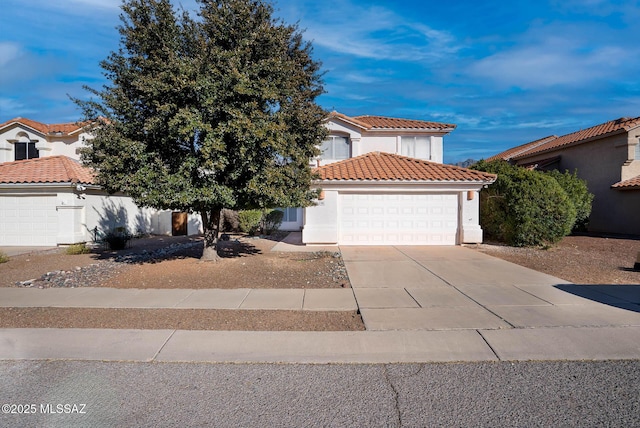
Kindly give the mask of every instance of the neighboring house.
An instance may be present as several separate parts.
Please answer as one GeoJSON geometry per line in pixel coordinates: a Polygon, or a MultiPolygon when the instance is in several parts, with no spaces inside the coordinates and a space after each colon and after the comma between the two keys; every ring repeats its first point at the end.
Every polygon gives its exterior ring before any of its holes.
{"type": "MultiPolygon", "coordinates": [[[[51,246],[81,242],[92,241],[96,234],[103,234],[118,227],[125,227],[132,233],[141,232],[171,235],[176,215],[169,211],[160,211],[139,208],[127,195],[108,195],[97,185],[90,169],[81,165],[79,161],[79,150],[91,136],[76,124],[45,124],[22,118],[16,118],[0,125],[0,245],[23,246],[51,246]]],[[[188,216],[185,233],[199,234],[200,224],[198,216],[188,216]]]]}
{"type": "Polygon", "coordinates": [[[455,125],[434,122],[370,116],[349,117],[334,111],[327,120],[329,135],[321,147],[322,153],[316,161],[320,178],[314,185],[323,191],[317,205],[304,209],[302,234],[304,244],[370,245],[450,245],[482,242],[482,231],[479,225],[479,190],[496,180],[494,175],[443,164],[443,136],[455,129],[455,125]]]}
{"type": "MultiPolygon", "coordinates": [[[[379,244],[408,245],[450,245],[482,242],[482,230],[479,225],[479,190],[495,180],[494,175],[443,164],[443,137],[456,128],[453,124],[372,116],[350,117],[334,112],[327,119],[328,136],[321,146],[321,155],[311,161],[321,179],[312,185],[323,190],[317,205],[307,208],[285,208],[282,230],[302,230],[303,242],[310,244],[374,245],[379,244]]],[[[140,209],[125,195],[108,196],[96,185],[90,170],[79,164],[79,150],[91,136],[76,124],[47,125],[18,117],[0,125],[0,245],[47,245],[64,244],[92,240],[94,230],[104,231],[125,225],[131,232],[142,231],[160,234],[171,234],[176,219],[182,218],[179,213],[140,209]]],[[[201,229],[198,216],[188,216],[187,234],[198,233],[201,229]]]]}
{"type": "Polygon", "coordinates": [[[589,230],[593,232],[640,235],[640,118],[621,118],[562,136],[551,136],[512,148],[486,160],[503,159],[518,165],[546,170],[551,169],[577,171],[577,175],[586,181],[590,192],[594,194],[593,208],[589,221],[589,230]]]}

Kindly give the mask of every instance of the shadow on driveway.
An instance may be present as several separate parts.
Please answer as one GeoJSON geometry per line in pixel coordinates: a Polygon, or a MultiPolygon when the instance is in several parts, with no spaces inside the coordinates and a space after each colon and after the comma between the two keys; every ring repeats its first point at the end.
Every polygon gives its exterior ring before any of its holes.
{"type": "Polygon", "coordinates": [[[605,284],[592,285],[566,284],[558,284],[553,287],[580,297],[608,305],[636,312],[640,312],[640,285],[627,285],[605,284]]]}

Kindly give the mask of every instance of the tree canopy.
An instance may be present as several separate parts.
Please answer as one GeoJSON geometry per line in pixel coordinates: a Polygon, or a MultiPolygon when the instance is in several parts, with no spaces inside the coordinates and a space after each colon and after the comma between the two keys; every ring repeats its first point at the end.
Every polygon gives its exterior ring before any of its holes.
{"type": "Polygon", "coordinates": [[[304,41],[298,28],[274,19],[272,5],[262,0],[198,0],[199,12],[195,18],[183,10],[177,11],[169,0],[125,0],[122,6],[119,49],[100,63],[109,82],[99,90],[88,88],[93,99],[75,101],[83,108],[85,118],[96,122],[95,135],[82,155],[83,161],[96,169],[99,183],[109,192],[125,192],[141,206],[201,213],[205,233],[205,252],[216,244],[220,212],[223,208],[244,209],[283,206],[308,206],[317,195],[310,187],[313,176],[308,160],[318,154],[318,147],[327,132],[323,124],[327,113],[314,101],[324,91],[320,63],[312,59],[312,46],[304,41]]]}

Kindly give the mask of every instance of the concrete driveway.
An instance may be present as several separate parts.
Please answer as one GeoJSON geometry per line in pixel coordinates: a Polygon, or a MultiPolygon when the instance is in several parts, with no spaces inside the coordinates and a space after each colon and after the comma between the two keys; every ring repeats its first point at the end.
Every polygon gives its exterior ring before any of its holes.
{"type": "Polygon", "coordinates": [[[367,330],[456,330],[465,329],[486,330],[489,335],[496,330],[550,327],[603,327],[640,326],[640,286],[582,286],[507,262],[464,247],[409,246],[361,247],[342,246],[341,251],[367,330]]]}

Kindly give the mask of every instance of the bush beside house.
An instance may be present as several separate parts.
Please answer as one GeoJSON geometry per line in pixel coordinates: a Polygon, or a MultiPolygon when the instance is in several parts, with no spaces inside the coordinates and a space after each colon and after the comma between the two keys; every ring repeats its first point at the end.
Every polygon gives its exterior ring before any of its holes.
{"type": "Polygon", "coordinates": [[[583,224],[590,211],[592,197],[586,189],[586,184],[573,173],[546,173],[511,165],[505,161],[499,160],[490,162],[480,161],[473,168],[478,170],[498,174],[496,182],[487,189],[483,189],[480,195],[480,222],[487,238],[516,246],[542,246],[558,242],[563,237],[571,233],[578,220],[583,224]]]}

